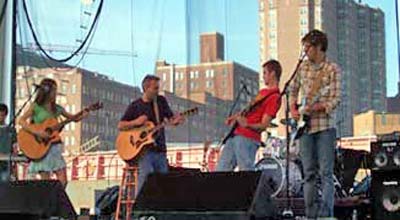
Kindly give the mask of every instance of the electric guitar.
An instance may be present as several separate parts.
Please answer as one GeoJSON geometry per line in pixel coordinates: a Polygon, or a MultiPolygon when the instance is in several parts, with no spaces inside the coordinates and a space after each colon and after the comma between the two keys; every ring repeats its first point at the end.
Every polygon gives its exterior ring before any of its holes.
{"type": "Polygon", "coordinates": [[[292,130],[291,131],[291,143],[298,139],[306,132],[307,132],[310,127],[310,117],[307,112],[304,111],[305,106],[309,103],[310,107],[311,106],[317,102],[321,97],[326,95],[329,91],[329,87],[326,87],[321,90],[320,94],[319,94],[315,96],[308,102],[306,101],[308,100],[305,96],[302,100],[301,104],[297,106],[298,110],[300,114],[299,120],[295,124],[291,126],[292,130]]]}
{"type": "MultiPolygon", "coordinates": [[[[117,152],[122,159],[127,161],[136,159],[141,152],[148,146],[150,146],[155,143],[156,135],[157,131],[158,131],[167,125],[167,123],[163,121],[160,125],[155,126],[153,122],[147,121],[143,126],[129,128],[119,132],[116,140],[116,144],[117,152]]],[[[179,114],[182,116],[189,116],[198,113],[198,108],[196,107],[191,109],[189,109],[179,114]]]]}
{"type": "MultiPolygon", "coordinates": [[[[251,101],[247,107],[237,114],[239,116],[245,116],[252,111],[258,106],[264,102],[267,98],[275,94],[278,94],[279,96],[279,92],[273,92],[266,95],[264,96],[260,94],[257,95],[253,101],[251,101]]],[[[230,137],[231,138],[234,134],[235,129],[239,126],[239,125],[237,121],[235,121],[227,133],[225,134],[220,143],[220,146],[224,145],[230,137]]]]}
{"type": "MultiPolygon", "coordinates": [[[[44,138],[40,137],[34,133],[28,131],[22,128],[18,133],[17,138],[19,146],[25,156],[32,160],[39,160],[45,156],[50,148],[52,143],[56,143],[61,141],[61,137],[60,134],[65,125],[75,120],[72,118],[66,119],[60,122],[55,118],[50,118],[39,124],[30,124],[29,127],[31,131],[46,132],[49,136],[49,138],[44,138]]],[[[104,106],[100,101],[89,106],[78,113],[78,117],[84,113],[97,110],[102,108],[104,106]]]]}

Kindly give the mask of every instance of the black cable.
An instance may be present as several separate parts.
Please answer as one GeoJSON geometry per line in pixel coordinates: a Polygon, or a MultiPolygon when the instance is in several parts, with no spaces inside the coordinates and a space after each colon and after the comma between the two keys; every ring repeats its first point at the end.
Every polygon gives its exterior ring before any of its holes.
{"type": "Polygon", "coordinates": [[[3,22],[4,16],[6,11],[8,0],[5,0],[5,1],[2,8],[0,16],[0,27],[3,22]]]}
{"type": "MultiPolygon", "coordinates": [[[[398,49],[397,47],[398,51],[397,51],[398,53],[398,65],[399,75],[400,73],[400,42],[399,19],[398,5],[398,1],[396,0],[395,0],[395,4],[396,20],[397,39],[397,43],[398,49]]],[[[400,98],[400,74],[399,77],[399,82],[398,95],[400,98]]]]}
{"type": "Polygon", "coordinates": [[[23,6],[27,21],[33,37],[36,44],[39,48],[41,52],[45,55],[45,57],[53,61],[58,62],[66,62],[68,61],[78,54],[83,48],[93,33],[94,27],[95,27],[102,10],[104,0],[101,0],[99,6],[92,24],[88,33],[81,45],[70,55],[68,57],[61,59],[54,58],[44,50],[38,39],[38,38],[33,28],[32,22],[29,15],[26,4],[26,0],[23,0],[23,6]]]}

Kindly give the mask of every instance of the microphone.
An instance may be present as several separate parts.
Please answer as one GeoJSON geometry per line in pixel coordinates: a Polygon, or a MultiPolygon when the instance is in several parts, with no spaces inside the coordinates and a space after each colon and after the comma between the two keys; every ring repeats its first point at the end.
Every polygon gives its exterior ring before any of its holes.
{"type": "Polygon", "coordinates": [[[50,90],[49,86],[46,85],[44,86],[34,83],[31,85],[37,89],[41,89],[46,92],[49,92],[50,90]]]}
{"type": "Polygon", "coordinates": [[[247,94],[247,95],[251,95],[251,93],[248,89],[246,83],[242,80],[240,80],[240,82],[244,90],[247,94]]]}
{"type": "Polygon", "coordinates": [[[32,86],[39,89],[43,87],[42,86],[38,84],[34,83],[33,82],[32,86]]]}

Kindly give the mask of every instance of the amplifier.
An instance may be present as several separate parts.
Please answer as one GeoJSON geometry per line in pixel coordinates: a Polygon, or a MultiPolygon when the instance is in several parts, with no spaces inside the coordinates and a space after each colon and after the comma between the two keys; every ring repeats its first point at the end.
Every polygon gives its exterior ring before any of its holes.
{"type": "Polygon", "coordinates": [[[382,140],[382,139],[375,142],[371,143],[371,155],[373,159],[372,168],[372,169],[379,170],[391,170],[400,169],[400,140],[396,138],[390,139],[389,138],[382,140]]]}

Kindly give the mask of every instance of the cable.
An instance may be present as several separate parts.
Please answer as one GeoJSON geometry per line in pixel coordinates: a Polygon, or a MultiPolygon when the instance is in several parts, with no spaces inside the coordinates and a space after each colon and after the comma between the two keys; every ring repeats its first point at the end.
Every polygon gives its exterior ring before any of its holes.
{"type": "MultiPolygon", "coordinates": [[[[160,19],[161,23],[158,32],[157,45],[155,57],[155,63],[159,58],[160,53],[161,49],[161,44],[163,33],[164,23],[164,19],[163,19],[165,11],[165,0],[164,0],[161,5],[161,12],[160,19]]],[[[154,73],[156,73],[157,67],[157,65],[155,64],[154,69],[154,73]]]]}
{"type": "Polygon", "coordinates": [[[26,4],[26,0],[23,0],[23,6],[26,17],[30,30],[36,44],[39,48],[42,53],[49,59],[56,62],[66,62],[68,61],[78,54],[83,48],[89,39],[92,34],[94,33],[93,30],[94,30],[102,10],[104,0],[101,0],[93,22],[87,35],[82,43],[72,54],[65,58],[59,59],[53,57],[45,51],[40,43],[36,34],[33,28],[32,22],[29,15],[26,4]]]}
{"type": "MultiPolygon", "coordinates": [[[[39,55],[42,59],[43,62],[50,68],[54,69],[58,72],[67,72],[71,70],[72,69],[77,68],[86,56],[87,54],[87,52],[91,45],[94,37],[94,35],[91,35],[86,46],[86,47],[82,53],[82,57],[73,65],[67,65],[64,67],[62,67],[66,69],[64,70],[56,69],[57,67],[48,62],[48,60],[44,55],[40,53],[39,55]]],[[[97,21],[94,27],[94,31],[97,31],[98,26],[98,22],[97,21]]],[[[61,63],[61,62],[50,60],[50,61],[54,62],[61,63]]]]}
{"type": "MultiPolygon", "coordinates": [[[[131,30],[130,36],[131,46],[131,53],[134,54],[134,35],[134,1],[130,1],[131,3],[131,12],[130,16],[131,24],[130,30],[131,30]]],[[[136,85],[137,81],[137,79],[135,73],[135,64],[134,55],[131,58],[131,63],[133,79],[133,85],[136,85]]],[[[134,97],[137,97],[137,92],[139,91],[135,89],[134,93],[134,97]]]]}
{"type": "Polygon", "coordinates": [[[2,25],[3,21],[7,6],[8,0],[5,0],[5,1],[2,8],[0,16],[0,27],[2,25]]]}

